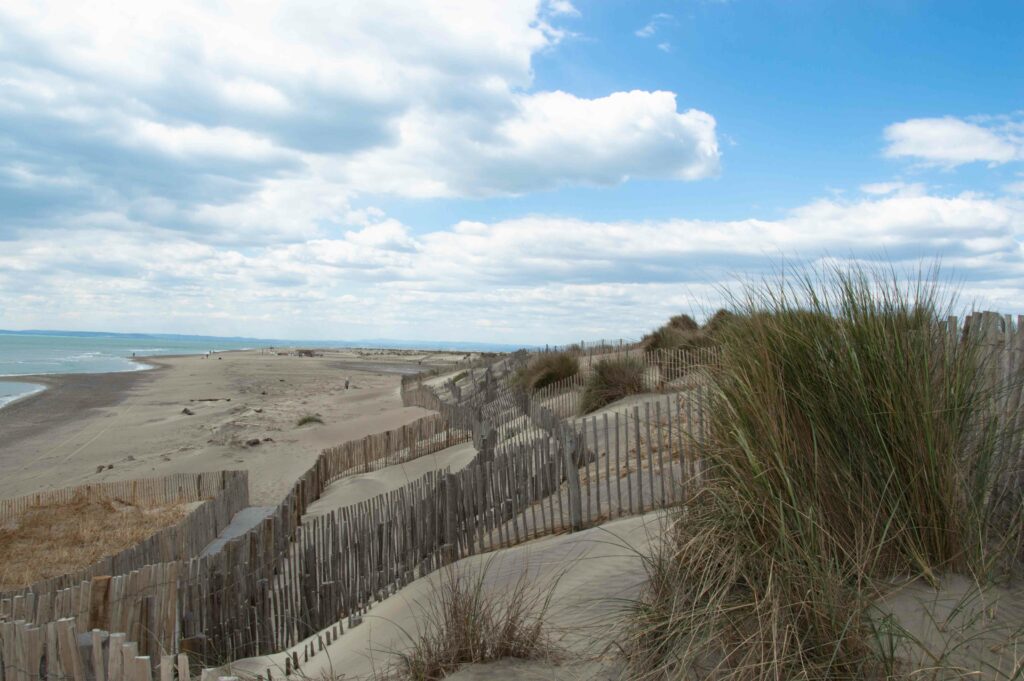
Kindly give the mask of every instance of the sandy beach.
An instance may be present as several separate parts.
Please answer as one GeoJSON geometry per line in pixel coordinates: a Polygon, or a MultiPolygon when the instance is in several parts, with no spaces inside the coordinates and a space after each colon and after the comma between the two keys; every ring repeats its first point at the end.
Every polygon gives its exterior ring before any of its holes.
{"type": "Polygon", "coordinates": [[[325,351],[315,358],[255,351],[224,352],[209,359],[198,356],[149,358],[152,370],[120,373],[17,377],[16,381],[44,383],[47,389],[0,410],[0,498],[82,483],[153,476],[170,473],[238,469],[249,470],[252,504],[275,504],[324,447],[403,425],[427,413],[424,409],[402,407],[399,391],[401,374],[461,358],[461,354],[344,350],[325,351]],[[318,414],[324,424],[295,425],[301,416],[318,414]]]}

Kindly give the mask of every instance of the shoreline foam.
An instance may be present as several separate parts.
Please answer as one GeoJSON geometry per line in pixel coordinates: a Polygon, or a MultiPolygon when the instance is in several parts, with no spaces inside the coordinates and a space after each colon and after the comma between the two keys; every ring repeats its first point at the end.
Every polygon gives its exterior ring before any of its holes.
{"type": "MultiPolygon", "coordinates": [[[[47,386],[43,384],[25,381],[13,381],[4,380],[4,385],[19,385],[27,387],[23,390],[9,395],[0,395],[0,410],[14,404],[19,401],[46,390],[47,386]]],[[[0,379],[5,379],[8,377],[0,377],[0,379]]]]}

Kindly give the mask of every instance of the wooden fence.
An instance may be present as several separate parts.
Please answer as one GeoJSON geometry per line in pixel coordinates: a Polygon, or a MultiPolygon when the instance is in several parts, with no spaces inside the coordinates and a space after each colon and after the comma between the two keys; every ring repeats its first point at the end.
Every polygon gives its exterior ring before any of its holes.
{"type": "Polygon", "coordinates": [[[105,501],[116,500],[133,505],[146,506],[168,505],[193,502],[213,498],[223,489],[223,481],[220,473],[209,473],[191,474],[182,473],[153,478],[95,483],[39,492],[14,498],[0,500],[0,524],[34,507],[57,504],[65,504],[75,501],[105,501]]]}
{"type": "MultiPolygon", "coordinates": [[[[296,567],[313,569],[313,564],[294,552],[306,530],[301,525],[301,515],[332,481],[344,475],[415,458],[470,439],[469,428],[454,427],[442,416],[430,415],[407,426],[324,451],[311,468],[302,475],[279,506],[256,528],[230,541],[216,554],[194,558],[220,532],[195,532],[197,551],[122,569],[113,558],[72,575],[51,580],[0,599],[0,621],[22,620],[39,625],[61,618],[72,617],[80,628],[136,631],[139,650],[151,656],[184,650],[201,662],[217,662],[279,650],[295,644],[342,615],[300,607],[309,577],[296,567]]],[[[455,408],[448,406],[449,417],[458,417],[455,408]]],[[[368,580],[364,572],[358,572],[359,579],[368,580]]]]}
{"type": "Polygon", "coordinates": [[[175,525],[160,530],[137,544],[72,573],[41,580],[29,586],[0,594],[0,621],[5,618],[4,602],[24,595],[30,602],[37,600],[42,617],[34,613],[28,618],[37,623],[48,621],[51,617],[64,617],[69,613],[60,608],[52,614],[49,607],[57,607],[61,591],[86,583],[95,576],[123,574],[150,564],[186,559],[196,556],[229,524],[236,513],[249,505],[247,471],[221,471],[192,474],[175,474],[157,478],[84,485],[34,494],[4,501],[2,519],[10,520],[34,507],[80,500],[116,500],[139,505],[171,505],[206,500],[175,525]]]}
{"type": "MultiPolygon", "coordinates": [[[[212,556],[151,566],[116,577],[100,576],[59,593],[58,602],[45,606],[28,595],[5,607],[13,618],[42,623],[48,616],[70,615],[80,628],[123,629],[137,640],[139,651],[154,657],[164,652],[184,651],[205,663],[282,650],[327,627],[357,624],[366,609],[402,585],[464,555],[509,545],[546,533],[579,528],[596,520],[611,498],[606,492],[596,504],[581,503],[599,495],[588,490],[609,480],[586,472],[593,461],[612,461],[614,455],[601,454],[567,426],[554,437],[496,452],[490,430],[477,457],[468,467],[455,473],[432,473],[395,492],[318,517],[303,525],[298,522],[305,505],[318,497],[329,468],[324,462],[305,475],[279,510],[259,527],[212,556]],[[534,520],[537,504],[544,499],[557,500],[559,514],[540,509],[541,523],[534,520]]],[[[632,489],[632,448],[624,439],[615,470],[626,477],[625,489],[632,489]]],[[[617,513],[640,512],[667,502],[637,493],[634,505],[617,513]]],[[[675,414],[668,416],[677,440],[685,438],[683,424],[675,414]]],[[[680,454],[663,454],[664,460],[678,460],[680,454]]]]}
{"type": "MultiPolygon", "coordinates": [[[[421,418],[405,426],[389,431],[372,435],[324,450],[322,455],[326,461],[326,482],[330,482],[353,472],[365,472],[406,462],[470,440],[471,433],[468,427],[459,427],[441,413],[421,418]]],[[[443,408],[438,404],[438,412],[443,408]]]]}
{"type": "MultiPolygon", "coordinates": [[[[22,622],[0,623],[0,650],[2,678],[6,681],[153,681],[153,660],[147,656],[139,656],[136,642],[128,643],[125,634],[110,634],[105,631],[95,630],[79,634],[80,630],[72,619],[61,619],[41,627],[22,622]]],[[[180,670],[174,669],[180,681],[189,681],[190,673],[187,656],[182,656],[180,670]]],[[[169,671],[175,667],[178,659],[164,660],[164,667],[169,671]]],[[[161,674],[161,678],[170,681],[176,674],[161,674]]]]}

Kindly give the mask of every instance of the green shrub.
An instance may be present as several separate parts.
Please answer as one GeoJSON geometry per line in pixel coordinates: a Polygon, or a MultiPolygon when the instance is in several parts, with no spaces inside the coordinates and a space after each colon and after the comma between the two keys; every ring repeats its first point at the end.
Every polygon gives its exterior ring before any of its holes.
{"type": "Polygon", "coordinates": [[[644,392],[646,388],[644,379],[645,367],[642,361],[631,356],[599,361],[587,379],[581,399],[581,412],[585,414],[592,412],[610,403],[627,396],[644,392]]]}
{"type": "Polygon", "coordinates": [[[577,374],[579,370],[579,362],[576,355],[566,352],[554,352],[550,353],[543,353],[534,358],[520,374],[518,380],[524,389],[532,392],[577,374]]]}
{"type": "Polygon", "coordinates": [[[719,309],[707,320],[702,328],[705,335],[713,338],[723,332],[724,328],[732,321],[736,319],[737,315],[725,309],[719,309]]]}
{"type": "Polygon", "coordinates": [[[701,330],[685,331],[670,325],[665,325],[645,335],[641,342],[644,351],[694,349],[704,347],[709,347],[715,344],[713,340],[701,330]]]}
{"type": "Polygon", "coordinates": [[[951,342],[941,324],[953,302],[925,281],[905,287],[892,273],[834,269],[792,284],[746,290],[737,315],[719,330],[723,353],[703,458],[708,467],[707,479],[675,522],[667,546],[649,559],[651,581],[645,596],[634,607],[627,657],[635,678],[685,677],[727,679],[882,679],[894,664],[875,642],[869,610],[881,583],[895,576],[933,579],[946,570],[989,576],[996,565],[1022,565],[1009,550],[1021,547],[1021,490],[1002,484],[1021,437],[996,421],[990,408],[996,388],[987,382],[979,342],[951,342]]]}
{"type": "Polygon", "coordinates": [[[711,346],[713,342],[690,316],[682,314],[671,317],[667,323],[644,336],[640,342],[645,351],[666,350],[691,349],[711,346]]]}
{"type": "Polygon", "coordinates": [[[686,314],[679,314],[670,318],[666,325],[667,326],[683,331],[697,331],[701,328],[693,318],[686,314]]]}

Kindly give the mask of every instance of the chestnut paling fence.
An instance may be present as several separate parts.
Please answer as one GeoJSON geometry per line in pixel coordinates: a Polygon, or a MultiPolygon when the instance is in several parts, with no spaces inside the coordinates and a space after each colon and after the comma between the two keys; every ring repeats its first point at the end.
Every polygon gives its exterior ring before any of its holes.
{"type": "MultiPolygon", "coordinates": [[[[678,376],[687,378],[664,393],[580,417],[561,416],[549,407],[551,395],[527,396],[516,389],[512,376],[529,358],[517,353],[482,369],[471,365],[457,381],[445,381],[443,375],[423,375],[402,381],[403,401],[439,412],[404,428],[326,450],[268,519],[215,555],[148,565],[124,574],[100,575],[56,592],[66,608],[39,608],[44,594],[29,590],[0,601],[0,652],[5,681],[12,679],[100,679],[94,661],[120,656],[123,679],[127,669],[168,678],[185,670],[249,656],[288,650],[283,669],[266,669],[267,677],[293,671],[349,627],[357,625],[370,607],[411,581],[464,556],[508,546],[549,534],[579,530],[616,517],[677,504],[702,477],[698,452],[713,403],[713,389],[706,377],[710,354],[679,367],[678,376]],[[464,469],[434,471],[397,490],[302,522],[303,511],[335,479],[414,458],[471,440],[478,453],[464,469]],[[75,637],[75,631],[97,630],[91,637],[75,637]],[[102,631],[124,631],[120,639],[102,631]]],[[[1018,375],[1024,355],[1019,319],[977,314],[962,327],[954,318],[948,322],[950,343],[966,332],[987,334],[991,348],[992,381],[1018,375]]],[[[1004,392],[995,407],[1012,427],[1021,421],[1020,389],[1004,392]]]]}

